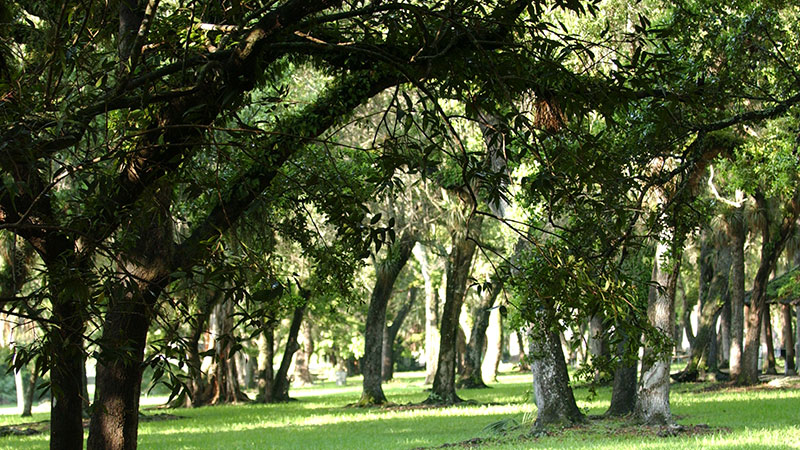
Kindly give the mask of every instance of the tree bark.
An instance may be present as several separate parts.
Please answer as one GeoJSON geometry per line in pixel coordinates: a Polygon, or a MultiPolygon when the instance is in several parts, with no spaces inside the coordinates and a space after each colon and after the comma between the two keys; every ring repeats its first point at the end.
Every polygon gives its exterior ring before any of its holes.
{"type": "Polygon", "coordinates": [[[531,329],[529,338],[530,342],[531,368],[533,376],[533,388],[535,400],[537,407],[537,417],[534,423],[534,427],[540,429],[550,425],[581,423],[586,419],[577,407],[572,390],[569,385],[569,378],[562,348],[558,332],[550,329],[543,313],[540,312],[537,318],[539,322],[535,330],[531,329]]]}
{"type": "Polygon", "coordinates": [[[464,369],[458,381],[457,387],[463,389],[486,388],[482,375],[482,365],[484,353],[484,348],[486,344],[486,332],[489,325],[491,310],[503,286],[503,281],[498,277],[493,277],[491,281],[491,288],[483,291],[480,304],[476,307],[473,316],[473,323],[469,341],[466,349],[464,361],[464,369]]]}
{"type": "Polygon", "coordinates": [[[731,243],[731,273],[730,277],[731,305],[731,317],[730,321],[731,335],[729,358],[729,367],[731,380],[737,379],[741,372],[742,366],[743,335],[744,327],[744,300],[745,296],[744,283],[744,248],[746,237],[746,229],[744,223],[743,206],[734,211],[733,215],[727,222],[727,230],[731,243]]]}
{"type": "Polygon", "coordinates": [[[394,284],[398,276],[408,260],[416,243],[417,238],[409,229],[405,229],[397,241],[389,247],[387,255],[375,268],[376,278],[371,297],[365,325],[365,346],[361,369],[363,375],[362,394],[358,404],[362,406],[385,404],[387,400],[383,392],[381,375],[382,365],[383,338],[386,321],[386,308],[391,297],[394,284]]]}
{"type": "Polygon", "coordinates": [[[264,326],[262,331],[262,335],[259,339],[259,358],[258,379],[257,384],[259,393],[257,397],[257,401],[263,403],[272,403],[272,389],[274,382],[274,370],[273,366],[275,346],[274,337],[274,332],[275,322],[268,320],[264,326]]]}
{"type": "Polygon", "coordinates": [[[730,287],[720,314],[720,331],[718,334],[718,347],[719,351],[718,356],[718,367],[723,368],[729,367],[729,358],[731,338],[731,293],[730,287]]]}
{"type": "Polygon", "coordinates": [[[767,308],[766,299],[766,291],[769,274],[773,271],[775,264],[783,249],[787,240],[795,228],[795,223],[800,212],[800,202],[796,196],[792,199],[790,211],[783,219],[777,230],[773,231],[773,222],[769,216],[767,201],[761,193],[757,192],[755,196],[757,208],[762,216],[761,232],[762,236],[761,259],[753,284],[750,306],[747,315],[747,325],[742,362],[742,370],[735,382],[740,385],[750,385],[758,383],[758,357],[760,342],[760,334],[764,312],[767,308]]]}
{"type": "MultiPolygon", "coordinates": [[[[670,235],[657,244],[652,277],[653,284],[650,289],[648,301],[648,320],[651,325],[670,339],[674,339],[674,301],[682,254],[682,240],[670,235]]],[[[650,425],[667,425],[672,423],[669,398],[671,353],[667,351],[659,355],[652,355],[657,359],[651,364],[643,364],[634,411],[635,421],[650,425]]]]}
{"type": "Polygon", "coordinates": [[[313,353],[314,347],[312,332],[312,327],[310,322],[310,318],[309,316],[302,326],[303,345],[301,349],[302,351],[298,353],[295,359],[295,371],[294,369],[295,379],[297,380],[303,385],[313,385],[313,378],[310,372],[309,367],[310,360],[313,353]]]}
{"type": "Polygon", "coordinates": [[[288,373],[294,353],[299,350],[298,337],[300,328],[307,303],[310,297],[310,292],[301,289],[301,294],[304,299],[304,304],[295,307],[284,352],[281,363],[273,381],[271,393],[268,397],[272,403],[281,402],[287,402],[291,400],[288,393],[290,385],[288,377],[288,373]]]}
{"type": "Polygon", "coordinates": [[[764,355],[765,368],[764,373],[770,375],[777,375],[774,345],[773,329],[771,323],[771,312],[769,304],[767,304],[763,312],[762,325],[763,323],[763,340],[766,345],[766,355],[764,355]]]}
{"type": "Polygon", "coordinates": [[[783,346],[785,354],[785,374],[788,376],[796,374],[794,340],[794,336],[792,328],[792,317],[791,306],[788,304],[781,304],[782,322],[782,334],[783,346]]]}
{"type": "MultiPolygon", "coordinates": [[[[592,359],[592,363],[601,362],[609,358],[610,351],[606,334],[606,327],[605,320],[599,313],[592,316],[589,322],[589,352],[592,359]]],[[[607,383],[609,379],[610,375],[600,367],[595,368],[594,383],[607,383]]]]}
{"type": "Polygon", "coordinates": [[[695,381],[701,373],[708,371],[713,372],[717,371],[716,353],[709,350],[715,343],[715,327],[719,312],[726,301],[729,282],[729,276],[731,264],[731,250],[729,246],[724,245],[706,254],[707,261],[701,264],[707,266],[711,275],[705,284],[707,288],[706,293],[700,295],[700,313],[698,319],[698,328],[687,365],[681,373],[674,377],[679,381],[695,381]]]}
{"type": "Polygon", "coordinates": [[[502,323],[503,317],[499,309],[493,309],[490,315],[489,322],[489,326],[486,333],[487,337],[486,353],[482,367],[483,376],[488,380],[492,382],[496,382],[500,360],[502,355],[503,335],[502,323]]]}
{"type": "Polygon", "coordinates": [[[464,221],[455,224],[451,230],[452,248],[448,257],[446,297],[441,320],[439,355],[432,390],[426,402],[430,404],[454,404],[462,401],[456,394],[455,380],[457,359],[457,340],[459,325],[459,318],[465,295],[471,265],[476,247],[475,236],[470,236],[471,229],[476,234],[480,233],[483,216],[474,216],[464,221]]]}
{"type": "Polygon", "coordinates": [[[235,341],[233,326],[233,300],[225,299],[216,305],[210,319],[211,335],[216,337],[214,347],[215,353],[214,357],[215,363],[211,371],[209,383],[211,393],[209,403],[213,405],[220,404],[233,404],[250,400],[242,391],[238,381],[238,369],[236,363],[236,359],[232,353],[235,341]]]}
{"type": "Polygon", "coordinates": [[[431,270],[428,264],[426,250],[421,244],[417,243],[413,249],[413,253],[420,266],[421,274],[423,278],[425,297],[425,349],[426,375],[424,383],[427,385],[432,383],[435,375],[438,352],[439,333],[438,332],[438,310],[437,293],[433,286],[431,275],[431,270]]]}
{"type": "Polygon", "coordinates": [[[626,353],[631,342],[638,343],[638,338],[633,339],[620,328],[616,328],[620,332],[624,334],[616,348],[617,364],[615,369],[612,390],[611,402],[609,407],[605,414],[608,416],[620,417],[630,415],[634,410],[636,398],[637,382],[637,359],[626,353]]]}
{"type": "MultiPolygon", "coordinates": [[[[171,189],[157,189],[150,204],[128,226],[126,232],[138,237],[133,247],[122,255],[125,276],[120,287],[122,295],[111,298],[100,342],[101,351],[97,363],[95,399],[90,423],[87,450],[133,449],[137,447],[139,411],[139,403],[145,344],[154,306],[168,280],[171,257],[172,230],[169,209],[171,198],[171,189]]],[[[81,369],[77,374],[82,378],[84,373],[81,369]]]]}
{"type": "Polygon", "coordinates": [[[384,327],[384,332],[382,356],[382,377],[383,381],[388,381],[393,378],[394,366],[394,344],[398,334],[416,299],[417,293],[416,287],[409,288],[407,301],[403,305],[393,320],[391,325],[384,327]]]}

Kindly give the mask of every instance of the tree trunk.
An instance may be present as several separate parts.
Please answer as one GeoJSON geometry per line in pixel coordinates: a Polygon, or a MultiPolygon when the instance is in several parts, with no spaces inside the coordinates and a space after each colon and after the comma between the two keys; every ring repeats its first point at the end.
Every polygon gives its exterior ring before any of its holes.
{"type": "Polygon", "coordinates": [[[491,281],[491,288],[482,292],[481,301],[475,309],[473,317],[473,323],[469,341],[466,349],[464,361],[464,369],[458,381],[457,387],[466,389],[481,388],[487,387],[482,378],[482,367],[484,348],[486,344],[486,332],[489,325],[489,321],[492,307],[503,286],[503,281],[498,277],[493,277],[491,281]]]}
{"type": "Polygon", "coordinates": [[[376,278],[370,301],[365,327],[365,347],[361,370],[363,375],[362,394],[358,404],[362,406],[385,404],[387,400],[383,392],[381,375],[382,367],[383,336],[386,322],[386,309],[391,296],[395,281],[411,255],[417,239],[407,228],[395,243],[389,247],[387,255],[375,268],[376,278]]]}
{"type": "Polygon", "coordinates": [[[312,333],[312,327],[310,322],[310,318],[309,316],[302,326],[303,345],[301,349],[302,351],[298,353],[295,359],[295,371],[294,369],[295,378],[301,385],[313,385],[313,378],[310,372],[309,367],[310,360],[313,353],[314,345],[312,333]]]}
{"type": "Polygon", "coordinates": [[[503,317],[499,309],[493,309],[490,315],[488,328],[486,333],[487,337],[486,353],[482,367],[483,376],[492,383],[497,381],[498,368],[502,354],[503,337],[502,322],[503,317]]]}
{"type": "MultiPolygon", "coordinates": [[[[632,343],[637,343],[639,339],[633,339],[625,332],[621,328],[617,328],[618,332],[624,333],[623,337],[617,345],[616,354],[618,362],[615,369],[610,406],[605,414],[608,416],[620,417],[630,415],[634,410],[636,398],[637,380],[637,359],[626,352],[635,350],[626,348],[632,343]]],[[[634,349],[639,349],[637,344],[634,349]]]]}
{"type": "Polygon", "coordinates": [[[763,325],[763,339],[766,345],[766,349],[767,351],[764,360],[766,363],[764,373],[770,375],[777,375],[774,345],[773,331],[771,323],[771,312],[769,304],[767,304],[763,312],[763,317],[762,321],[763,325]]]}
{"type": "Polygon", "coordinates": [[[394,344],[398,334],[416,299],[417,293],[417,288],[411,287],[408,292],[408,297],[406,302],[401,308],[393,320],[391,326],[384,326],[384,333],[382,355],[382,377],[383,381],[388,381],[393,378],[394,366],[394,344]]]}
{"type": "Polygon", "coordinates": [[[795,360],[794,337],[792,327],[792,321],[791,306],[788,304],[781,304],[782,322],[782,334],[783,346],[785,354],[785,374],[788,376],[797,374],[796,369],[795,360]]]}
{"type": "Polygon", "coordinates": [[[447,273],[447,285],[441,325],[439,345],[439,357],[433,382],[433,387],[425,403],[451,405],[462,401],[456,394],[456,386],[455,379],[456,373],[459,318],[464,301],[472,260],[475,253],[475,244],[474,237],[470,238],[469,233],[470,227],[476,234],[480,232],[483,216],[474,216],[470,221],[470,226],[463,222],[455,226],[451,232],[452,248],[448,256],[447,273]]]}
{"type": "Polygon", "coordinates": [[[565,425],[583,422],[585,418],[578,408],[572,391],[570,387],[566,364],[558,332],[550,329],[544,315],[540,313],[536,330],[532,330],[529,337],[530,341],[531,367],[533,378],[533,388],[535,400],[537,407],[537,417],[534,423],[534,427],[539,429],[550,425],[564,424],[565,425]]]}
{"type": "Polygon", "coordinates": [[[419,242],[413,249],[413,253],[420,266],[421,273],[423,278],[425,295],[425,349],[426,375],[424,384],[432,384],[435,375],[438,352],[438,344],[439,340],[438,325],[438,310],[437,294],[433,286],[430,267],[428,265],[427,257],[425,249],[419,242]]]}
{"type": "MultiPolygon", "coordinates": [[[[717,371],[717,363],[715,351],[711,351],[711,347],[715,344],[716,339],[715,334],[716,322],[720,311],[727,299],[731,261],[731,250],[729,246],[724,245],[713,252],[709,251],[706,255],[707,261],[702,264],[706,265],[712,275],[705,284],[707,288],[706,293],[700,295],[700,311],[698,319],[698,328],[687,365],[682,372],[675,377],[679,381],[696,381],[701,373],[717,371]]],[[[705,271],[701,270],[701,274],[705,271]]]]}
{"type": "Polygon", "coordinates": [[[36,387],[38,380],[38,373],[35,369],[32,370],[28,379],[25,384],[25,394],[23,408],[21,414],[22,417],[30,417],[32,414],[32,407],[36,391],[36,387]]]}
{"type": "Polygon", "coordinates": [[[723,368],[729,367],[729,358],[731,338],[731,293],[729,288],[728,293],[720,314],[720,331],[718,334],[718,367],[723,368]]]}
{"type": "MultiPolygon", "coordinates": [[[[591,355],[593,365],[599,361],[603,366],[610,355],[610,351],[606,334],[606,328],[605,319],[599,314],[594,314],[589,321],[589,352],[591,355]]],[[[610,375],[601,367],[595,367],[594,383],[608,383],[610,375]]]]}
{"type": "Polygon", "coordinates": [[[792,198],[790,215],[784,217],[776,233],[772,229],[773,225],[767,209],[767,201],[761,193],[757,192],[755,196],[758,209],[762,217],[761,231],[762,235],[761,260],[753,284],[750,306],[747,315],[747,325],[742,362],[742,370],[735,382],[740,385],[750,385],[758,383],[758,357],[760,342],[760,333],[764,312],[767,308],[766,301],[766,291],[769,274],[773,271],[775,264],[785,245],[786,241],[794,230],[800,206],[800,201],[796,198],[792,198]]]}
{"type": "Polygon", "coordinates": [[[800,303],[798,303],[795,308],[795,356],[795,370],[800,372],[800,303]]]}
{"type": "Polygon", "coordinates": [[[744,257],[744,248],[746,237],[746,231],[743,212],[744,206],[736,209],[733,215],[728,221],[727,230],[731,243],[731,273],[730,277],[731,305],[731,315],[730,324],[731,334],[729,358],[729,368],[731,379],[736,380],[741,373],[742,365],[743,336],[744,326],[744,300],[745,296],[744,283],[745,268],[744,257]]]}
{"type": "Polygon", "coordinates": [[[274,329],[275,325],[274,321],[268,320],[263,329],[262,334],[258,342],[259,349],[258,388],[257,401],[263,403],[273,403],[272,390],[274,382],[274,367],[273,369],[275,344],[274,339],[274,329]]]}
{"type": "Polygon", "coordinates": [[[212,328],[211,336],[216,336],[214,348],[215,352],[215,361],[209,382],[211,393],[210,404],[233,404],[250,401],[239,386],[236,359],[232,353],[235,341],[233,326],[233,300],[225,299],[215,306],[209,323],[212,328]]]}
{"type": "MultiPolygon", "coordinates": [[[[674,301],[682,254],[682,240],[670,236],[657,244],[652,277],[653,284],[650,289],[648,303],[648,320],[651,325],[670,339],[674,339],[674,301]]],[[[657,359],[650,365],[642,364],[642,376],[639,383],[634,415],[636,421],[649,425],[667,425],[673,422],[669,402],[671,353],[667,351],[660,355],[654,355],[657,359]]]]}
{"type": "Polygon", "coordinates": [[[290,382],[289,384],[288,373],[294,353],[299,350],[298,337],[300,328],[307,303],[310,297],[310,292],[301,290],[301,294],[305,300],[303,304],[295,307],[283,356],[279,369],[275,375],[270,395],[264,398],[269,398],[271,402],[286,402],[290,401],[289,393],[290,382]]]}
{"type": "Polygon", "coordinates": [[[457,344],[459,325],[459,318],[465,295],[471,265],[476,247],[475,236],[470,237],[470,229],[476,234],[480,233],[483,216],[473,216],[465,222],[461,222],[455,225],[451,231],[452,248],[448,256],[446,297],[441,320],[439,355],[432,390],[426,402],[432,404],[454,404],[462,401],[456,394],[455,380],[457,359],[457,344]]]}

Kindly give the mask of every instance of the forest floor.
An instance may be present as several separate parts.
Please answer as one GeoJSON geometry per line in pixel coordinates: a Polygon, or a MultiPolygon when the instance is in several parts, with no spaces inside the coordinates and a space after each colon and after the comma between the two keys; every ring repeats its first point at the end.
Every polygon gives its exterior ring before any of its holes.
{"type": "MultiPolygon", "coordinates": [[[[562,448],[622,449],[655,448],[747,448],[800,449],[800,384],[795,380],[782,383],[766,383],[751,390],[708,383],[673,384],[671,404],[679,426],[667,429],[634,426],[626,421],[599,419],[609,403],[610,389],[602,386],[593,397],[586,387],[576,386],[575,395],[580,407],[592,418],[584,425],[532,433],[530,425],[535,416],[535,408],[530,401],[530,374],[505,373],[488,389],[458,391],[469,403],[447,408],[420,408],[413,406],[427,397],[420,372],[396,374],[396,379],[385,386],[386,394],[395,405],[383,408],[347,408],[360,396],[360,377],[349,378],[346,387],[327,381],[291,390],[294,402],[274,405],[251,404],[169,410],[144,407],[144,416],[154,416],[140,424],[139,441],[141,449],[229,449],[248,448],[345,449],[485,448],[490,449],[562,448]]],[[[47,433],[37,435],[0,437],[0,448],[47,448],[47,433]]],[[[0,416],[0,426],[33,427],[47,419],[47,413],[36,413],[33,418],[0,416]]]]}

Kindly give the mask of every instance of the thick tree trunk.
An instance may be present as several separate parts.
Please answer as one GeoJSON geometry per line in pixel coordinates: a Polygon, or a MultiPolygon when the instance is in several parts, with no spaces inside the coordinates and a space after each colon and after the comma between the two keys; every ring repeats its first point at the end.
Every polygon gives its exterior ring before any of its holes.
{"type": "Polygon", "coordinates": [[[489,321],[492,307],[503,286],[503,282],[497,277],[493,277],[491,281],[491,288],[483,291],[479,305],[475,308],[472,327],[469,341],[466,349],[464,361],[464,369],[458,381],[457,387],[467,389],[487,387],[482,378],[482,366],[485,344],[486,346],[486,332],[489,325],[489,321]]]}
{"type": "Polygon", "coordinates": [[[470,237],[470,228],[476,235],[480,233],[483,216],[474,216],[468,220],[469,224],[462,222],[454,226],[451,232],[452,248],[448,257],[446,297],[441,320],[439,355],[436,374],[434,378],[432,390],[426,402],[433,404],[454,404],[462,401],[456,394],[455,380],[457,359],[457,344],[459,325],[459,318],[465,295],[471,265],[476,247],[475,236],[470,237]]]}
{"type": "Polygon", "coordinates": [[[281,363],[273,381],[270,395],[264,397],[270,399],[271,402],[286,402],[290,401],[289,392],[290,383],[288,377],[288,373],[294,353],[299,350],[298,337],[300,328],[307,303],[310,297],[310,292],[301,290],[305,300],[303,304],[295,307],[284,352],[281,363]]]}
{"type": "Polygon", "coordinates": [[[216,305],[210,319],[211,335],[216,337],[214,346],[215,352],[215,361],[209,382],[211,394],[209,404],[234,404],[251,400],[242,391],[238,381],[238,369],[236,363],[236,359],[232,353],[235,340],[233,326],[233,300],[225,299],[220,303],[216,305]]]}
{"type": "Polygon", "coordinates": [[[794,336],[792,328],[792,317],[791,306],[788,304],[781,304],[782,324],[782,338],[785,355],[785,375],[796,375],[794,340],[794,336]]]}
{"type": "Polygon", "coordinates": [[[394,344],[398,334],[416,299],[417,293],[417,288],[411,287],[408,292],[408,297],[406,302],[397,313],[390,326],[385,326],[384,331],[382,358],[382,377],[383,381],[388,381],[393,378],[394,366],[394,344]]]}
{"type": "Polygon", "coordinates": [[[753,284],[750,306],[747,315],[747,328],[745,338],[741,372],[735,382],[740,385],[750,385],[758,383],[758,357],[760,342],[760,334],[764,312],[767,308],[766,299],[766,291],[769,274],[773,271],[775,264],[785,245],[786,241],[794,230],[800,206],[800,202],[796,197],[792,201],[792,206],[790,214],[783,218],[777,232],[772,231],[773,224],[770,219],[766,199],[759,192],[755,196],[759,212],[762,216],[762,235],[761,260],[753,284]]]}
{"type": "Polygon", "coordinates": [[[763,329],[763,340],[766,345],[766,355],[764,355],[765,368],[764,373],[770,375],[776,375],[777,373],[774,346],[774,342],[773,329],[771,323],[771,312],[769,304],[767,304],[764,310],[762,319],[763,329]]]}
{"type": "Polygon", "coordinates": [[[438,309],[437,294],[431,278],[431,271],[428,263],[425,249],[421,244],[417,243],[413,249],[413,253],[420,266],[421,273],[423,278],[425,295],[425,348],[426,376],[424,384],[432,384],[435,375],[438,352],[439,335],[438,330],[438,309]]]}
{"type": "Polygon", "coordinates": [[[410,230],[406,229],[395,243],[390,246],[386,257],[375,268],[376,278],[371,297],[365,325],[365,346],[361,369],[363,375],[362,394],[358,404],[362,406],[385,404],[387,400],[383,392],[381,375],[382,365],[383,338],[386,321],[386,309],[391,296],[395,281],[408,260],[417,241],[416,237],[410,230]]]}
{"type": "Polygon", "coordinates": [[[572,391],[570,387],[566,364],[558,332],[548,328],[544,315],[541,315],[535,331],[531,330],[530,339],[531,368],[533,376],[533,388],[535,400],[537,407],[537,417],[534,424],[534,428],[542,428],[551,425],[582,423],[585,418],[578,408],[572,391]]]}
{"type": "Polygon", "coordinates": [[[741,373],[742,365],[744,318],[744,300],[745,296],[744,281],[744,249],[746,234],[744,223],[743,207],[737,209],[728,222],[727,229],[731,244],[731,271],[730,278],[731,306],[731,316],[730,323],[731,335],[729,356],[728,360],[731,379],[736,380],[741,373]]]}
{"type": "MultiPolygon", "coordinates": [[[[618,328],[618,332],[625,333],[620,341],[617,345],[616,354],[618,362],[614,374],[611,400],[610,405],[605,414],[609,416],[621,417],[631,414],[634,410],[636,398],[637,382],[637,359],[625,353],[632,338],[626,333],[622,329],[618,328]]],[[[632,341],[638,343],[638,337],[632,341]]]]}
{"type": "MultiPolygon", "coordinates": [[[[657,244],[652,277],[653,285],[650,289],[648,304],[648,319],[650,324],[670,339],[674,339],[674,303],[677,280],[681,263],[682,247],[681,240],[670,236],[657,244]]],[[[634,411],[635,421],[650,425],[667,425],[673,422],[669,403],[671,354],[667,351],[660,355],[653,355],[657,358],[650,366],[643,364],[634,411]]]]}
{"type": "Polygon", "coordinates": [[[297,355],[295,359],[295,368],[294,372],[295,378],[302,385],[313,385],[313,378],[310,372],[309,367],[310,360],[313,353],[314,347],[312,332],[312,328],[309,317],[304,323],[302,327],[303,344],[301,350],[297,355]]]}

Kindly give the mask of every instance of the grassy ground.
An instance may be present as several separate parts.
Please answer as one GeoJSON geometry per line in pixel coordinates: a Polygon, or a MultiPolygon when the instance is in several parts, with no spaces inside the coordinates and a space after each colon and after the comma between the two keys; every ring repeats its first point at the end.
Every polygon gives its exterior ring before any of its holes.
{"type": "MultiPolygon", "coordinates": [[[[706,391],[703,384],[673,385],[672,408],[680,423],[689,430],[667,437],[661,437],[658,430],[635,427],[621,421],[590,421],[589,425],[563,430],[556,429],[537,437],[526,435],[536,409],[529,403],[530,375],[506,374],[490,389],[461,391],[459,395],[476,403],[457,407],[434,409],[403,407],[380,409],[344,408],[346,404],[356,401],[360,393],[360,379],[349,379],[349,386],[337,387],[331,383],[321,383],[309,388],[293,389],[292,394],[299,401],[278,405],[244,405],[200,408],[187,410],[145,410],[146,415],[167,413],[182,416],[176,420],[142,422],[140,429],[140,448],[147,449],[265,449],[270,448],[293,449],[402,449],[437,446],[448,443],[461,443],[459,447],[477,446],[488,449],[561,448],[623,449],[646,448],[750,448],[800,449],[800,390],[796,384],[781,388],[768,387],[748,390],[726,389],[706,391]],[[487,426],[502,421],[524,425],[503,433],[488,431],[487,426]]],[[[387,396],[399,405],[419,402],[425,398],[420,374],[400,374],[398,379],[386,386],[387,396]]],[[[587,389],[576,388],[576,397],[587,414],[601,414],[607,406],[610,394],[608,389],[599,389],[597,398],[589,399],[587,389]]],[[[0,448],[47,448],[47,435],[0,438],[0,448]]],[[[25,422],[17,416],[0,416],[0,426],[25,422]]],[[[46,413],[34,415],[33,421],[46,420],[46,413]]]]}

